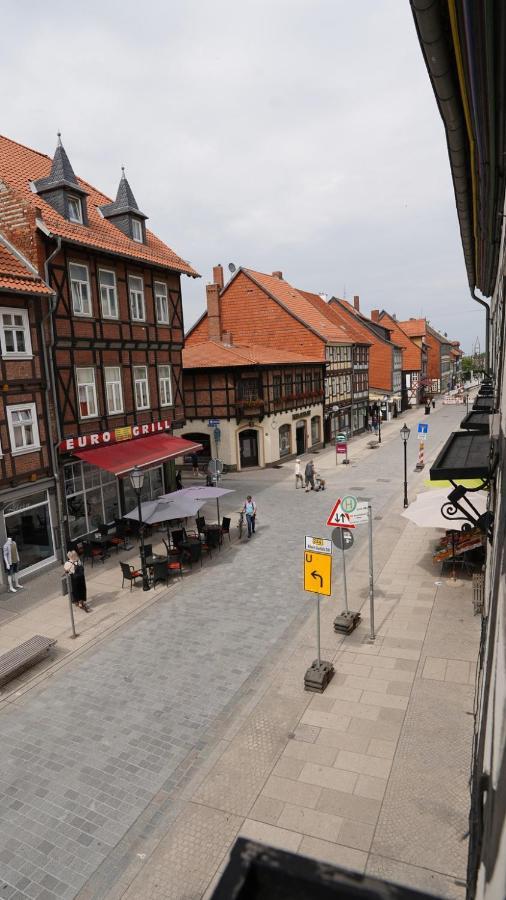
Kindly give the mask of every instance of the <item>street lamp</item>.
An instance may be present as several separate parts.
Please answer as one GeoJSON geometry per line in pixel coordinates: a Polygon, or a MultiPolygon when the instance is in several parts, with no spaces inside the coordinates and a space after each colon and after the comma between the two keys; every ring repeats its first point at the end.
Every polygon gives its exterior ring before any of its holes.
{"type": "Polygon", "coordinates": [[[407,442],[409,438],[410,434],[410,429],[405,423],[400,430],[401,438],[403,442],[404,452],[404,508],[408,508],[407,485],[407,442]]]}
{"type": "Polygon", "coordinates": [[[143,588],[144,592],[150,590],[149,580],[146,565],[144,542],[144,528],[142,522],[141,499],[141,493],[145,475],[144,471],[136,466],[132,471],[130,476],[133,489],[135,491],[137,498],[140,533],[141,555],[141,565],[143,588]]]}

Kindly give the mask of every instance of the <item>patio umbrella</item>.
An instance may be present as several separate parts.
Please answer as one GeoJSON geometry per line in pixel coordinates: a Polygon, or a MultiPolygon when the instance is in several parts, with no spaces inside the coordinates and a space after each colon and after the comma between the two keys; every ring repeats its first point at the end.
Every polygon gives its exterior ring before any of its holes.
{"type": "MultiPolygon", "coordinates": [[[[441,508],[445,502],[448,502],[448,490],[437,489],[419,493],[415,501],[401,514],[406,518],[413,522],[419,527],[460,531],[467,521],[460,519],[446,519],[441,512],[441,508]]],[[[472,503],[480,514],[486,512],[488,492],[482,491],[472,492],[472,503]]]]}
{"type": "Polygon", "coordinates": [[[216,499],[217,505],[218,524],[220,524],[220,517],[219,498],[224,495],[235,491],[232,489],[227,489],[218,487],[202,485],[196,485],[163,495],[164,499],[183,497],[201,502],[201,505],[211,499],[216,499]]]}
{"type": "MultiPolygon", "coordinates": [[[[141,520],[143,524],[151,525],[166,521],[177,519],[182,519],[195,516],[198,512],[203,503],[195,498],[184,498],[178,499],[181,492],[178,492],[169,499],[166,498],[171,495],[162,496],[153,501],[144,501],[141,505],[141,520]]],[[[123,517],[138,521],[139,517],[137,507],[123,517]]]]}

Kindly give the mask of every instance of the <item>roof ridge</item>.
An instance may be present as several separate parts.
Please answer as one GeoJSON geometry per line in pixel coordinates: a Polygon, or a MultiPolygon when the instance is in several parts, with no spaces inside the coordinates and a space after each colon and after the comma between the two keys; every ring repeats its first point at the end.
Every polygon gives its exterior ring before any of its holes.
{"type": "Polygon", "coordinates": [[[31,152],[31,153],[35,153],[39,156],[50,161],[53,159],[46,154],[18,141],[16,141],[9,137],[5,135],[0,133],[0,139],[6,140],[10,143],[23,148],[31,152]]]}

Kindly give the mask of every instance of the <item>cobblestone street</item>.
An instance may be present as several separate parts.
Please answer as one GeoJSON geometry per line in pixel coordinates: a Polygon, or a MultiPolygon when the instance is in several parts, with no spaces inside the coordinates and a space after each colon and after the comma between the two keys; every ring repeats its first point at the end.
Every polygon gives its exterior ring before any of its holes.
{"type": "MultiPolygon", "coordinates": [[[[11,694],[1,710],[2,757],[0,763],[0,897],[6,900],[72,898],[200,898],[208,891],[238,833],[453,897],[464,897],[467,768],[471,750],[474,673],[479,623],[473,619],[469,583],[435,585],[439,573],[427,553],[435,532],[419,530],[402,518],[402,448],[398,433],[402,418],[385,427],[382,447],[370,451],[363,436],[350,445],[351,466],[336,466],[332,449],[315,456],[316,468],[328,478],[326,493],[294,491],[293,466],[228,476],[225,485],[236,489],[222,509],[238,509],[247,491],[258,503],[258,534],[226,545],[211,565],[195,571],[77,658],[72,659],[19,695],[11,694]],[[303,534],[326,535],[325,518],[342,489],[373,501],[378,608],[376,643],[368,643],[367,607],[359,630],[344,641],[332,631],[332,619],[342,607],[339,557],[334,560],[334,597],[322,609],[322,656],[335,660],[336,676],[323,697],[303,693],[303,671],[315,655],[313,600],[301,590],[303,534]]],[[[367,606],[367,530],[363,530],[349,554],[350,607],[367,606]]],[[[462,417],[462,406],[439,407],[430,417],[429,460],[462,417]]],[[[408,451],[411,500],[429,473],[415,474],[417,411],[403,417],[413,429],[408,451]]]]}

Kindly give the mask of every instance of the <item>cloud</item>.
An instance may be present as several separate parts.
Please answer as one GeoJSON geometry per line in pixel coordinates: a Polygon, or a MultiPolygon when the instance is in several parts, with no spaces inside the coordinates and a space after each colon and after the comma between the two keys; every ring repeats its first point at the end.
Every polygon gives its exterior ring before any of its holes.
{"type": "MultiPolygon", "coordinates": [[[[433,322],[468,346],[482,330],[482,316],[469,297],[443,131],[416,36],[409,5],[392,0],[248,0],[244,2],[195,0],[99,2],[72,4],[51,0],[42,8],[26,0],[3,3],[2,129],[11,137],[52,154],[58,128],[76,171],[106,193],[115,194],[122,163],[150,226],[209,280],[212,264],[232,262],[266,270],[281,269],[290,281],[308,289],[360,293],[365,309],[385,306],[405,317],[425,309],[433,322]]],[[[186,320],[190,324],[204,307],[204,282],[183,281],[186,320]]]]}

